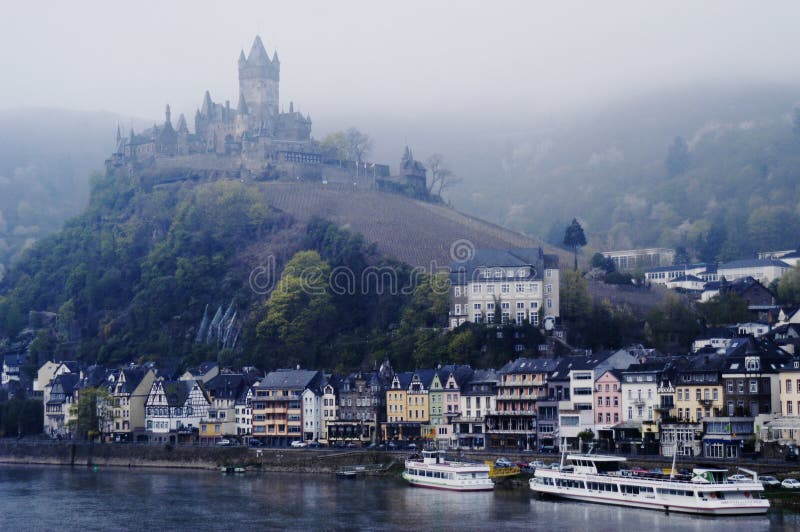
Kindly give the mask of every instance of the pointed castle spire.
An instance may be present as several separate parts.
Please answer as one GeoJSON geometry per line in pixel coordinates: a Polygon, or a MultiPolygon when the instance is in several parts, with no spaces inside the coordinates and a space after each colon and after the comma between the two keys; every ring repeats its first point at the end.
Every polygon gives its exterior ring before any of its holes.
{"type": "Polygon", "coordinates": [[[165,126],[172,127],[171,122],[171,114],[170,105],[166,103],[165,114],[165,126]]]}
{"type": "Polygon", "coordinates": [[[270,60],[260,36],[256,35],[248,57],[247,62],[252,65],[260,65],[269,63],[270,60]]]}
{"type": "Polygon", "coordinates": [[[210,96],[210,92],[206,89],[201,110],[201,113],[207,116],[209,115],[212,107],[212,101],[210,96]]]}
{"type": "Polygon", "coordinates": [[[121,134],[121,128],[119,124],[118,125],[116,135],[116,140],[118,145],[122,137],[121,134]]]}
{"type": "Polygon", "coordinates": [[[177,130],[182,133],[188,133],[188,129],[187,124],[185,117],[183,113],[182,112],[179,116],[177,124],[177,130]]]}
{"type": "Polygon", "coordinates": [[[237,109],[238,114],[243,115],[247,115],[249,112],[247,104],[245,100],[244,95],[241,91],[238,104],[237,109]]]}
{"type": "Polygon", "coordinates": [[[240,66],[245,63],[246,63],[246,58],[245,54],[243,50],[242,51],[241,49],[240,54],[238,61],[240,66]]]}

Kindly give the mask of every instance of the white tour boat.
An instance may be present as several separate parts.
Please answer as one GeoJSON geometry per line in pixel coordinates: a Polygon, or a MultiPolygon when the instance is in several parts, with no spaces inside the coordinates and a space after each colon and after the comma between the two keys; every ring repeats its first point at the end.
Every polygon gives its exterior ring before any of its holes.
{"type": "Polygon", "coordinates": [[[530,489],[537,493],[582,501],[616,505],[709,515],[742,515],[767,513],[770,505],[768,499],[762,498],[763,488],[754,472],[742,469],[753,476],[752,482],[728,482],[726,469],[694,469],[692,476],[678,479],[671,475],[637,475],[620,469],[619,465],[625,461],[625,457],[584,454],[577,454],[566,457],[571,464],[565,465],[563,458],[560,469],[537,469],[529,482],[530,489]]]}
{"type": "Polygon", "coordinates": [[[450,461],[446,460],[444,451],[436,450],[424,450],[421,458],[412,457],[405,461],[405,469],[401,476],[413,486],[454,491],[486,491],[494,489],[494,484],[489,476],[490,470],[489,466],[482,464],[450,461]]]}

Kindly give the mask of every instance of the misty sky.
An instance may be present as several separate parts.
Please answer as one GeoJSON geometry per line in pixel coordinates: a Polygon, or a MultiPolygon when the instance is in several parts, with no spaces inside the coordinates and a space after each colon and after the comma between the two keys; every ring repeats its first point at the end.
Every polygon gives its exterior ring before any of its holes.
{"type": "Polygon", "coordinates": [[[193,113],[207,88],[215,100],[237,102],[237,59],[240,48],[248,51],[255,34],[260,34],[271,54],[277,46],[282,63],[281,101],[287,108],[289,100],[316,119],[334,116],[378,115],[411,117],[422,114],[501,116],[519,112],[532,114],[598,105],[652,89],[692,83],[799,82],[800,1],[735,2],[731,1],[541,2],[325,1],[319,2],[87,1],[51,2],[3,0],[0,21],[0,108],[41,106],[88,110],[104,110],[151,119],[162,118],[164,103],[171,103],[175,112],[193,113]]]}

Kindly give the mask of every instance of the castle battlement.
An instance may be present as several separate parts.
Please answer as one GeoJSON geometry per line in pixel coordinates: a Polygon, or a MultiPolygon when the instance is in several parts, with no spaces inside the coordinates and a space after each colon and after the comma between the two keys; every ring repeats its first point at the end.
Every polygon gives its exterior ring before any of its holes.
{"type": "Polygon", "coordinates": [[[194,116],[194,132],[190,131],[185,116],[180,114],[176,126],[172,125],[170,106],[166,105],[165,122],[136,134],[132,128],[127,136],[117,129],[117,149],[106,162],[109,169],[125,167],[155,169],[216,170],[242,177],[246,175],[258,179],[300,179],[347,183],[355,186],[407,191],[413,195],[426,195],[424,167],[417,162],[406,160],[410,151],[404,157],[400,176],[391,176],[388,165],[338,160],[335,153],[326,152],[311,136],[311,117],[296,111],[291,101],[288,112],[280,111],[280,62],[276,50],[271,58],[260,37],[256,36],[248,55],[241,51],[238,59],[239,91],[236,107],[232,107],[229,100],[220,103],[213,100],[208,90],[194,116]]]}

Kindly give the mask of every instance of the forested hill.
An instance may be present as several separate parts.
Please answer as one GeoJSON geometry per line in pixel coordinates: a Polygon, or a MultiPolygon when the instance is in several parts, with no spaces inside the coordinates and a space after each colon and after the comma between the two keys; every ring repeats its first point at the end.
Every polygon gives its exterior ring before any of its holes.
{"type": "MultiPolygon", "coordinates": [[[[12,267],[0,287],[0,348],[10,348],[29,323],[29,311],[55,312],[58,317],[38,332],[29,350],[29,370],[50,357],[113,365],[148,358],[183,368],[210,359],[233,365],[253,365],[265,369],[297,365],[321,368],[353,368],[390,358],[396,367],[409,368],[453,361],[493,364],[502,363],[514,349],[498,339],[496,349],[482,350],[470,344],[450,357],[449,338],[435,331],[446,325],[448,291],[429,276],[413,271],[408,262],[421,266],[448,263],[452,242],[466,239],[478,246],[497,247],[537,244],[525,237],[449,210],[394,195],[375,192],[345,193],[321,184],[242,182],[238,179],[190,180],[147,188],[124,170],[92,178],[89,206],[83,214],[68,221],[63,230],[36,243],[12,267]],[[340,287],[336,291],[329,277],[332,271],[350,272],[340,287]],[[380,276],[365,274],[367,267],[380,267],[380,276]],[[393,271],[391,281],[382,276],[393,271]]],[[[533,354],[539,333],[532,331],[528,334],[533,354]]]]}

